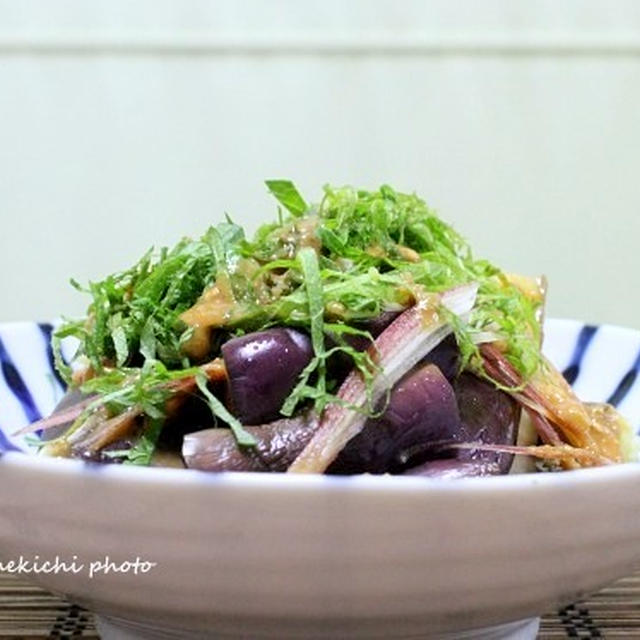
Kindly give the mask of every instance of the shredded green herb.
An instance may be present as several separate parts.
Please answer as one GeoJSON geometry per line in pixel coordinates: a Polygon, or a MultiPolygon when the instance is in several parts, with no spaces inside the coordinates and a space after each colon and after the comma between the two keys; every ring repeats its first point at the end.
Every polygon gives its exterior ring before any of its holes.
{"type": "Polygon", "coordinates": [[[291,181],[285,180],[267,180],[266,184],[269,190],[274,196],[289,212],[295,216],[300,216],[304,214],[308,207],[301,195],[291,181]]]}
{"type": "MultiPolygon", "coordinates": [[[[276,222],[263,225],[249,241],[241,228],[229,220],[209,229],[199,240],[183,239],[174,247],[148,252],[131,268],[78,288],[92,297],[85,319],[64,322],[54,333],[53,342],[57,368],[71,382],[71,371],[60,355],[60,340],[70,337],[78,339],[76,363],[89,367],[93,378],[81,386],[83,391],[97,394],[112,416],[135,405],[156,422],[163,420],[167,381],[194,374],[202,397],[219,420],[231,428],[239,444],[250,447],[255,442],[206,384],[206,380],[195,366],[220,355],[220,344],[227,338],[274,326],[300,327],[311,335],[314,356],[280,410],[286,416],[310,402],[318,412],[336,398],[327,362],[338,353],[349,357],[367,381],[376,367],[368,353],[353,349],[345,338],[350,335],[368,335],[365,322],[387,311],[399,311],[414,303],[424,292],[440,292],[471,281],[479,282],[478,298],[468,323],[452,320],[464,367],[486,376],[476,343],[488,334],[503,344],[506,357],[526,381],[540,365],[540,327],[535,315],[541,302],[528,297],[491,263],[474,258],[467,242],[416,195],[400,193],[386,185],[372,191],[326,186],[320,204],[310,206],[289,180],[268,180],[267,187],[283,208],[276,222]],[[205,304],[203,294],[224,282],[230,309],[219,326],[214,326],[203,353],[195,358],[189,348],[197,326],[189,326],[182,314],[205,304]]],[[[127,460],[140,464],[157,439],[148,434],[147,442],[139,444],[145,454],[130,453],[127,460]]]]}
{"type": "Polygon", "coordinates": [[[162,418],[153,418],[149,420],[149,426],[141,436],[133,448],[127,451],[126,458],[124,463],[137,465],[148,466],[151,462],[156,446],[158,440],[163,427],[163,422],[162,418]]]}
{"type": "Polygon", "coordinates": [[[198,387],[202,393],[214,416],[226,423],[231,429],[238,444],[242,446],[249,447],[255,446],[257,442],[253,436],[244,429],[242,425],[226,408],[223,403],[219,400],[209,391],[206,377],[200,371],[196,376],[196,382],[198,387]]]}

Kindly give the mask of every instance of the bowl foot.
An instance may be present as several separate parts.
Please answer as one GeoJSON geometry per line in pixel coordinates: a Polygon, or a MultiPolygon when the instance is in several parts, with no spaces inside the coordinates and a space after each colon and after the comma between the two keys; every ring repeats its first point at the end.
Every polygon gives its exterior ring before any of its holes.
{"type": "MultiPolygon", "coordinates": [[[[317,628],[306,630],[298,629],[297,633],[289,634],[284,626],[274,626],[272,630],[263,627],[257,636],[252,632],[248,634],[240,630],[236,633],[226,630],[221,633],[216,631],[206,632],[193,632],[155,627],[131,621],[96,615],[96,625],[102,640],[245,640],[251,638],[290,640],[327,640],[335,635],[318,634],[317,628]]],[[[535,640],[539,628],[540,618],[530,618],[501,625],[468,631],[432,635],[427,632],[425,634],[395,635],[392,630],[390,635],[379,636],[392,640],[535,640]]],[[[351,636],[354,640],[370,637],[358,634],[351,636]]]]}

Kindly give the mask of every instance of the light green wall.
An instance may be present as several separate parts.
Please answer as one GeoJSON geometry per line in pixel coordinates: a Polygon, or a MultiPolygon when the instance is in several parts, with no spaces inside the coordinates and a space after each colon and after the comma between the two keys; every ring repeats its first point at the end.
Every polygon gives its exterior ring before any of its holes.
{"type": "Polygon", "coordinates": [[[549,315],[640,327],[639,277],[640,199],[640,5],[632,2],[351,2],[204,3],[96,2],[92,13],[83,2],[0,3],[0,320],[44,318],[81,312],[85,301],[66,284],[69,275],[85,281],[127,265],[151,244],[171,243],[183,234],[196,234],[227,211],[251,228],[275,210],[260,181],[267,177],[292,177],[312,200],[325,182],[374,186],[382,182],[420,193],[474,243],[477,252],[514,271],[548,274],[550,284],[549,315]]]}

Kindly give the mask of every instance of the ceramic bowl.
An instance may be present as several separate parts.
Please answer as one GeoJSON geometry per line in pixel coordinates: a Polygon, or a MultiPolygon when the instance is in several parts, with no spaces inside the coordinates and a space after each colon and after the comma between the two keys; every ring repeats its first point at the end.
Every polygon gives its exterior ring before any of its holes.
{"type": "MultiPolygon", "coordinates": [[[[0,560],[7,571],[18,572],[98,613],[104,638],[410,638],[439,637],[534,638],[537,615],[570,602],[631,571],[640,558],[640,463],[576,471],[451,480],[380,476],[338,477],[256,474],[210,474],[195,471],[88,464],[78,461],[40,458],[23,453],[24,442],[11,437],[11,432],[50,410],[63,389],[52,369],[48,325],[23,323],[0,325],[0,448],[0,560]]],[[[635,426],[640,424],[640,384],[635,384],[639,364],[640,332],[608,326],[592,327],[573,321],[551,321],[546,324],[545,351],[586,400],[614,402],[635,426]]]]}

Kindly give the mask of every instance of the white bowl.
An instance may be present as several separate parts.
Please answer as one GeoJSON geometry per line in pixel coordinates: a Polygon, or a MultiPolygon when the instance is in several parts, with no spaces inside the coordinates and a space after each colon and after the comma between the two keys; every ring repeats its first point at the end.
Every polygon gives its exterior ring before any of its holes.
{"type": "MultiPolygon", "coordinates": [[[[31,576],[35,581],[101,614],[104,634],[115,637],[238,638],[370,638],[467,637],[461,632],[526,619],[576,599],[631,571],[640,558],[640,464],[634,463],[570,472],[446,480],[411,477],[337,477],[258,474],[212,474],[184,470],[139,468],[32,457],[12,450],[0,458],[0,560],[17,561],[76,560],[77,573],[61,570],[31,576]],[[121,565],[125,572],[90,571],[91,563],[104,562],[106,556],[117,564],[138,559],[156,564],[145,573],[121,565]]],[[[594,332],[573,321],[549,321],[545,349],[559,367],[578,373],[574,385],[586,400],[614,399],[634,425],[640,423],[640,388],[633,385],[637,373],[640,332],[605,326],[594,332]]],[[[27,420],[16,415],[16,373],[37,412],[49,411],[55,395],[44,382],[49,366],[41,336],[33,324],[0,326],[0,352],[5,380],[0,380],[0,421],[6,446],[22,446],[6,435],[27,420]],[[8,379],[15,389],[11,398],[5,384],[8,379]]],[[[475,633],[479,637],[533,637],[535,620],[475,633]]]]}

